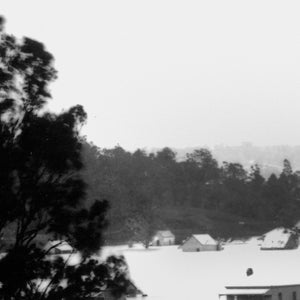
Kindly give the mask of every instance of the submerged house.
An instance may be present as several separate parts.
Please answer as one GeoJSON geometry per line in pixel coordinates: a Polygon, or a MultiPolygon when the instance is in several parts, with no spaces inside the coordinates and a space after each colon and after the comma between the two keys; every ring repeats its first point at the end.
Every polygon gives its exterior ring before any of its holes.
{"type": "Polygon", "coordinates": [[[190,237],[186,239],[180,247],[184,252],[191,252],[210,251],[215,251],[219,250],[219,245],[217,241],[212,238],[209,234],[195,234],[190,237]]]}
{"type": "Polygon", "coordinates": [[[246,244],[246,240],[247,241],[245,238],[241,238],[237,239],[229,238],[226,242],[227,245],[242,245],[246,244]]]}
{"type": "Polygon", "coordinates": [[[298,285],[250,285],[226,286],[224,290],[219,294],[219,299],[222,300],[295,300],[299,299],[300,295],[300,284],[298,285]]]}
{"type": "Polygon", "coordinates": [[[51,240],[49,241],[48,241],[44,248],[45,251],[49,251],[49,254],[71,254],[75,252],[75,250],[68,242],[60,240],[51,240]]]}
{"type": "Polygon", "coordinates": [[[152,240],[152,245],[155,246],[161,246],[174,245],[175,243],[175,235],[169,230],[166,230],[162,231],[157,231],[152,240]]]}
{"type": "Polygon", "coordinates": [[[298,279],[293,276],[288,276],[284,272],[276,274],[276,276],[273,276],[274,274],[268,270],[262,270],[258,273],[254,272],[253,268],[247,268],[245,276],[239,276],[234,283],[232,282],[224,287],[222,291],[219,294],[219,300],[298,300],[300,296],[300,283],[298,279]]]}
{"type": "Polygon", "coordinates": [[[290,249],[294,249],[298,247],[298,237],[296,233],[292,230],[281,227],[272,230],[264,235],[264,239],[261,245],[261,250],[279,250],[290,249]]]}

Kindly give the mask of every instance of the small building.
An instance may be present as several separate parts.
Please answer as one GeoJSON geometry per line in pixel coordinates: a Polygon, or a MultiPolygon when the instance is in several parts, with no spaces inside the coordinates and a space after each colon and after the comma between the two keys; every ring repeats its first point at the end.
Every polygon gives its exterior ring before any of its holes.
{"type": "Polygon", "coordinates": [[[219,299],[222,300],[295,300],[299,299],[300,295],[300,283],[295,285],[251,285],[239,286],[241,285],[235,286],[226,286],[224,290],[219,294],[219,299]]]}
{"type": "Polygon", "coordinates": [[[298,246],[298,237],[296,233],[292,230],[281,227],[271,230],[271,231],[264,234],[264,239],[261,245],[261,250],[277,250],[292,249],[296,249],[298,246]]]}
{"type": "Polygon", "coordinates": [[[246,243],[246,239],[244,238],[237,238],[239,239],[235,238],[236,239],[231,238],[225,242],[227,243],[225,244],[230,245],[245,245],[246,243]]]}
{"type": "Polygon", "coordinates": [[[152,240],[152,245],[155,246],[161,246],[174,245],[175,243],[175,235],[169,230],[166,230],[162,231],[157,231],[152,240]]]}
{"type": "Polygon", "coordinates": [[[185,252],[191,252],[210,251],[215,251],[219,250],[219,245],[217,241],[212,238],[209,234],[195,234],[190,237],[186,239],[183,243],[180,248],[185,252]]]}
{"type": "Polygon", "coordinates": [[[45,251],[49,251],[49,254],[71,254],[75,252],[74,248],[67,242],[66,241],[58,240],[51,240],[47,242],[44,248],[45,251]]]}

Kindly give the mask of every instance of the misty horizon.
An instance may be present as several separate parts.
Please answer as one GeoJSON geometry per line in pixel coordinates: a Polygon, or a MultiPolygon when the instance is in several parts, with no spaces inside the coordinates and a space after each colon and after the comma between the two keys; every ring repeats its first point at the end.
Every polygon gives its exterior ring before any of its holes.
{"type": "Polygon", "coordinates": [[[162,1],[149,3],[137,1],[123,2],[119,1],[117,5],[91,0],[88,5],[80,1],[65,2],[53,1],[47,7],[47,14],[44,13],[44,6],[38,0],[30,0],[25,3],[19,2],[17,12],[13,1],[3,1],[1,13],[7,18],[7,31],[15,33],[19,37],[25,35],[43,42],[48,50],[54,55],[59,78],[51,86],[53,98],[48,107],[55,112],[79,103],[83,105],[88,115],[88,121],[82,132],[90,140],[102,147],[113,147],[118,144],[127,149],[142,147],[161,147],[168,146],[178,148],[206,145],[211,146],[221,144],[238,145],[246,140],[258,145],[299,145],[300,111],[300,39],[300,21],[298,15],[300,4],[296,2],[284,6],[280,1],[252,1],[248,3],[234,0],[224,2],[219,0],[208,2],[191,1],[187,6],[178,1],[162,1]]]}

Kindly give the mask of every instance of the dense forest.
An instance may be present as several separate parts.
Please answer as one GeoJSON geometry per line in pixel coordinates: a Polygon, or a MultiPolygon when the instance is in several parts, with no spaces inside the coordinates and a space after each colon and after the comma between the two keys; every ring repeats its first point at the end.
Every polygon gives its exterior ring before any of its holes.
{"type": "MultiPolygon", "coordinates": [[[[175,152],[168,147],[151,154],[139,149],[132,153],[125,150],[119,146],[112,149],[101,149],[90,143],[85,143],[83,157],[86,167],[83,175],[89,184],[88,193],[88,199],[100,198],[109,200],[110,206],[110,230],[107,238],[121,241],[136,240],[144,240],[148,241],[155,230],[165,228],[184,229],[192,224],[185,224],[202,218],[201,228],[194,223],[193,230],[203,231],[207,230],[205,218],[213,220],[221,215],[237,220],[242,224],[246,222],[291,226],[297,221],[300,215],[300,173],[294,171],[288,159],[284,159],[280,175],[273,174],[267,178],[262,177],[259,165],[254,165],[249,169],[245,169],[241,164],[233,162],[223,162],[220,166],[209,150],[201,147],[186,155],[185,159],[178,160],[175,152]],[[187,221],[187,210],[190,215],[194,213],[194,220],[187,221]],[[173,221],[170,216],[174,215],[173,221]]],[[[219,229],[214,235],[222,236],[224,227],[219,229]]]]}

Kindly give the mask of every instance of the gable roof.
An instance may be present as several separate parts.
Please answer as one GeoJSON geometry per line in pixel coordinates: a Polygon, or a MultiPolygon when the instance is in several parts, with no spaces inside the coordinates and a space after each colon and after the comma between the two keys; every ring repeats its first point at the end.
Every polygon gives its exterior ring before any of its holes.
{"type": "Polygon", "coordinates": [[[226,289],[220,293],[218,294],[221,295],[263,295],[267,294],[270,290],[270,288],[247,288],[241,289],[243,288],[237,289],[228,289],[228,288],[226,289]]]}
{"type": "Polygon", "coordinates": [[[203,245],[216,245],[218,244],[216,240],[215,240],[208,234],[195,234],[191,236],[193,237],[199,242],[203,245]]]}
{"type": "Polygon", "coordinates": [[[157,230],[156,235],[159,235],[163,237],[164,238],[173,238],[175,237],[173,233],[169,230],[164,230],[166,231],[158,231],[157,230]]]}
{"type": "Polygon", "coordinates": [[[262,248],[284,248],[288,242],[290,238],[294,233],[292,230],[284,228],[285,227],[278,227],[280,228],[276,228],[268,232],[263,236],[265,236],[264,240],[262,244],[262,248]]]}
{"type": "Polygon", "coordinates": [[[60,251],[66,251],[73,252],[74,250],[73,248],[68,242],[60,240],[51,240],[49,241],[48,241],[44,248],[46,251],[51,248],[56,249],[60,251]]]}

